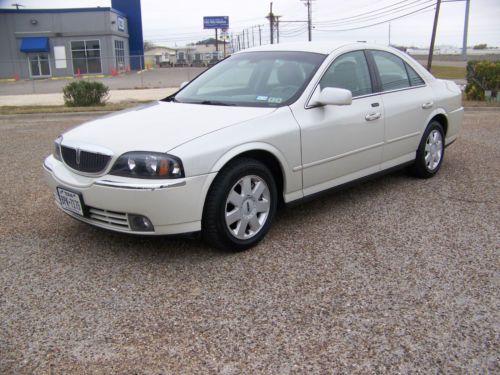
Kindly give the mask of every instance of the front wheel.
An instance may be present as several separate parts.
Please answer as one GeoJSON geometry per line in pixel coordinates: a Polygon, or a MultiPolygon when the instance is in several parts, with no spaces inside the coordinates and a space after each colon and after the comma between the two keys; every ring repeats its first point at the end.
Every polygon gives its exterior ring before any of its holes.
{"type": "Polygon", "coordinates": [[[210,189],[206,199],[202,222],[202,235],[206,242],[213,246],[224,250],[239,251],[247,249],[255,245],[265,236],[269,229],[277,207],[277,191],[276,184],[270,171],[264,164],[256,160],[248,158],[239,158],[229,164],[219,173],[210,189]]]}
{"type": "Polygon", "coordinates": [[[442,125],[436,121],[431,121],[425,131],[416,154],[415,162],[412,167],[412,171],[415,176],[422,178],[429,178],[434,176],[440,168],[444,157],[444,133],[442,125]]]}

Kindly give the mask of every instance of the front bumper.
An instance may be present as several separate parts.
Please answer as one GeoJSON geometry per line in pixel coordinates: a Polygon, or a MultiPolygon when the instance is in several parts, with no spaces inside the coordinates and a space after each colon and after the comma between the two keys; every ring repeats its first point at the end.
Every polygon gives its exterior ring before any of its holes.
{"type": "Polygon", "coordinates": [[[100,227],[120,232],[150,235],[162,235],[183,233],[199,231],[201,227],[201,222],[204,200],[210,184],[215,177],[215,173],[172,180],[143,180],[114,176],[89,177],[78,175],[70,171],[67,167],[52,156],[48,156],[44,162],[44,171],[49,187],[54,193],[56,204],[61,208],[57,191],[57,186],[81,194],[86,210],[85,217],[66,210],[62,210],[69,215],[81,221],[100,227]],[[132,230],[129,224],[129,215],[141,215],[147,217],[154,226],[154,231],[145,232],[132,230]]]}

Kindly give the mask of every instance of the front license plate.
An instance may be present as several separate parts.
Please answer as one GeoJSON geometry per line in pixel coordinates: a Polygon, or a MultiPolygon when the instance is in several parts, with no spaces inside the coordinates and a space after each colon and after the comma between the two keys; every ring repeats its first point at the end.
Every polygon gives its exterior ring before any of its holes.
{"type": "Polygon", "coordinates": [[[58,187],[57,189],[59,197],[61,207],[64,209],[83,216],[84,215],[83,210],[83,206],[81,200],[80,195],[62,188],[58,187]]]}

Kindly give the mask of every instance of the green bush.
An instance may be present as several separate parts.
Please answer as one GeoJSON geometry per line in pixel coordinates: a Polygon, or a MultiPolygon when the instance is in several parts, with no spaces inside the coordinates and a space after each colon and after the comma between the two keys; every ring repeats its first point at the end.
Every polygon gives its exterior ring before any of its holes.
{"type": "Polygon", "coordinates": [[[467,85],[465,91],[468,100],[485,100],[484,90],[491,90],[492,94],[492,97],[495,97],[500,88],[500,61],[490,62],[492,61],[469,61],[467,65],[467,85]]]}
{"type": "Polygon", "coordinates": [[[65,105],[71,107],[104,105],[108,97],[109,89],[107,86],[100,82],[92,81],[78,80],[70,83],[63,88],[63,93],[65,105]]]}

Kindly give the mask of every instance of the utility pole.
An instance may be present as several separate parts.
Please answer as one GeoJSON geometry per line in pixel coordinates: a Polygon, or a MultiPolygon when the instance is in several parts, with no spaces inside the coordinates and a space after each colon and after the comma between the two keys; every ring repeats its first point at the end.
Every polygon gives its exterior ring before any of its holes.
{"type": "Polygon", "coordinates": [[[245,32],[243,28],[242,35],[242,46],[244,50],[245,48],[245,32]]]}
{"type": "Polygon", "coordinates": [[[465,14],[464,29],[463,39],[462,56],[465,62],[466,60],[467,62],[467,44],[468,30],[469,12],[470,4],[470,0],[465,0],[466,2],[465,14]]]}
{"type": "Polygon", "coordinates": [[[13,3],[15,4],[11,4],[11,5],[16,7],[16,10],[19,10],[20,7],[25,7],[24,5],[17,3],[13,3]]]}
{"type": "Polygon", "coordinates": [[[254,30],[254,26],[252,26],[252,47],[256,46],[255,45],[255,39],[254,30]]]}
{"type": "Polygon", "coordinates": [[[237,35],[238,45],[238,51],[242,50],[241,49],[240,36],[241,35],[237,35]]]}
{"type": "Polygon", "coordinates": [[[268,16],[266,18],[270,19],[269,20],[270,30],[270,40],[271,44],[274,44],[274,22],[275,24],[274,15],[272,10],[273,6],[273,4],[271,1],[270,6],[270,12],[268,16]]]}
{"type": "Polygon", "coordinates": [[[262,38],[261,29],[261,25],[258,26],[259,30],[259,44],[261,47],[262,43],[262,38]]]}
{"type": "Polygon", "coordinates": [[[305,4],[303,5],[307,6],[308,10],[308,41],[312,41],[312,1],[315,1],[313,0],[300,0],[305,2],[305,4]]]}
{"type": "Polygon", "coordinates": [[[439,13],[441,2],[441,0],[437,0],[436,7],[435,15],[432,34],[431,38],[431,42],[428,57],[427,69],[429,72],[431,71],[433,55],[434,51],[434,47],[436,34],[438,22],[439,13]]]}
{"type": "Polygon", "coordinates": [[[388,28],[388,45],[391,46],[391,24],[389,21],[388,28]]]}
{"type": "Polygon", "coordinates": [[[277,44],[279,44],[280,35],[279,32],[279,18],[282,16],[275,16],[276,22],[276,32],[277,40],[277,44]]]}
{"type": "Polygon", "coordinates": [[[216,51],[217,53],[219,49],[218,48],[218,30],[216,27],[215,32],[215,45],[216,51]]]}

